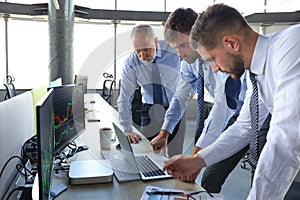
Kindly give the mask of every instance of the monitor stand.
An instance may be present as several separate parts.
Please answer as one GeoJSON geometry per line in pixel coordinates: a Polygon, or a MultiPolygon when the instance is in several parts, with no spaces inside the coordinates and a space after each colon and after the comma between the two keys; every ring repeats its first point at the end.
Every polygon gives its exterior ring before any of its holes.
{"type": "Polygon", "coordinates": [[[88,184],[105,183],[112,182],[113,172],[110,161],[106,160],[83,160],[81,161],[75,161],[71,163],[69,173],[69,180],[71,185],[84,184],[88,184]]]}

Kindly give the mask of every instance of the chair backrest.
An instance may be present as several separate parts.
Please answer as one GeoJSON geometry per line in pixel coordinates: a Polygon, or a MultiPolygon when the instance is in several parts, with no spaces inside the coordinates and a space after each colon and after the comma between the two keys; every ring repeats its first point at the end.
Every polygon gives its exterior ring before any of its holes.
{"type": "Polygon", "coordinates": [[[13,83],[9,82],[5,83],[4,82],[4,86],[6,87],[6,94],[5,99],[9,99],[15,96],[16,96],[16,91],[14,86],[13,83]]]}
{"type": "Polygon", "coordinates": [[[115,83],[115,81],[114,80],[106,79],[103,83],[103,87],[101,96],[109,103],[111,103],[111,98],[113,90],[113,86],[115,83]]]}

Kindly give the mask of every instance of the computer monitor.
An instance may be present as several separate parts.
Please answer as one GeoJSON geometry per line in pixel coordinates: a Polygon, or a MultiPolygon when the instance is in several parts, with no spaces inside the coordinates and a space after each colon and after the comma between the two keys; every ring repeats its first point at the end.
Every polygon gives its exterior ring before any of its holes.
{"type": "Polygon", "coordinates": [[[77,84],[82,84],[83,86],[83,92],[86,93],[87,93],[88,76],[80,75],[75,75],[75,78],[74,83],[77,84]]]}
{"type": "Polygon", "coordinates": [[[58,154],[69,144],[77,138],[85,129],[84,101],[83,85],[79,84],[80,85],[64,85],[60,87],[55,87],[53,91],[53,99],[54,121],[55,143],[55,153],[58,154]]]}
{"type": "Polygon", "coordinates": [[[37,166],[38,170],[38,180],[39,200],[45,200],[50,198],[50,191],[52,176],[52,170],[54,154],[54,141],[53,118],[53,101],[52,97],[53,93],[53,89],[50,89],[37,104],[36,106],[37,134],[38,158],[37,166]]]}

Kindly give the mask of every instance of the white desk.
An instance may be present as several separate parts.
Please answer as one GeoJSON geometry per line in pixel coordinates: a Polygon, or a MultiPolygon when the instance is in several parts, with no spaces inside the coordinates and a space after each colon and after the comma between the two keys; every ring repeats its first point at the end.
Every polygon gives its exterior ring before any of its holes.
{"type": "MultiPolygon", "coordinates": [[[[153,181],[135,181],[123,183],[119,183],[114,176],[113,178],[113,182],[109,183],[86,185],[69,185],[67,176],[55,176],[54,174],[52,186],[56,186],[62,183],[68,186],[68,190],[59,195],[56,199],[78,199],[82,200],[91,199],[109,199],[116,200],[114,199],[131,200],[140,199],[141,196],[147,185],[152,185],[160,187],[188,190],[193,190],[197,191],[202,190],[200,185],[182,182],[174,179],[157,180],[153,181]]],[[[113,130],[112,121],[119,123],[118,122],[118,112],[114,109],[101,98],[99,94],[85,94],[85,107],[91,110],[99,111],[100,122],[86,122],[86,130],[77,140],[77,144],[87,144],[90,150],[77,153],[76,160],[102,159],[100,152],[99,135],[99,129],[103,127],[111,127],[113,130]],[[89,101],[93,101],[97,102],[92,104],[89,101]]],[[[139,153],[152,151],[150,144],[145,138],[138,144],[132,145],[135,152],[139,153]]]]}

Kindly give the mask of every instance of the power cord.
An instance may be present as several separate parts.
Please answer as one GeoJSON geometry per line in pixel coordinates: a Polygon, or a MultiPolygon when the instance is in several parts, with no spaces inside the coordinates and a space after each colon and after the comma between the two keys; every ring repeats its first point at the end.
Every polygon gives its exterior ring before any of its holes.
{"type": "Polygon", "coordinates": [[[7,160],[2,169],[0,174],[0,178],[1,178],[4,171],[6,167],[9,163],[9,162],[15,158],[18,158],[23,164],[24,160],[19,156],[13,156],[7,160]]]}

